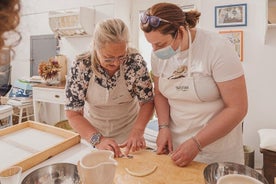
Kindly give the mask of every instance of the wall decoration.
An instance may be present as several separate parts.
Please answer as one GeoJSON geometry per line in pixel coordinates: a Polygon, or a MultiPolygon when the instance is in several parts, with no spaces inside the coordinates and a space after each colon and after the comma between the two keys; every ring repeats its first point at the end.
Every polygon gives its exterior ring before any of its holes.
{"type": "Polygon", "coordinates": [[[243,31],[241,30],[232,30],[228,31],[220,31],[219,33],[223,36],[229,39],[230,42],[234,44],[235,48],[236,51],[240,59],[240,61],[243,61],[243,31]]]}
{"type": "Polygon", "coordinates": [[[246,26],[247,24],[247,4],[231,4],[233,5],[216,6],[215,9],[215,27],[222,27],[241,26],[246,26]]]}

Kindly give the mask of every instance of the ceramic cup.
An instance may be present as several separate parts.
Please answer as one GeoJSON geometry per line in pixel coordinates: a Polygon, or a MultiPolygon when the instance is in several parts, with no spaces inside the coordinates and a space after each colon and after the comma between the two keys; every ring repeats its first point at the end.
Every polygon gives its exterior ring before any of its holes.
{"type": "Polygon", "coordinates": [[[114,179],[116,168],[118,163],[117,162],[114,158],[114,154],[112,151],[104,150],[96,150],[89,153],[82,157],[78,163],[78,170],[82,183],[87,184],[112,184],[114,179]]]}
{"type": "Polygon", "coordinates": [[[12,166],[0,172],[0,183],[3,184],[19,184],[20,179],[22,171],[22,167],[18,166],[12,166]]]}

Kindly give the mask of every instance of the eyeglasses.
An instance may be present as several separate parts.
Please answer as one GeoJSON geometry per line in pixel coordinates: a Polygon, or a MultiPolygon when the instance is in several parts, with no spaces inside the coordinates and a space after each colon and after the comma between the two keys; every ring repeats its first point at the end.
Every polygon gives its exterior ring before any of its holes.
{"type": "Polygon", "coordinates": [[[104,58],[103,56],[103,61],[107,63],[112,63],[116,61],[117,60],[120,62],[125,62],[127,58],[126,54],[125,56],[122,56],[110,58],[104,58]]]}
{"type": "Polygon", "coordinates": [[[147,15],[145,12],[140,18],[140,20],[142,24],[146,24],[148,21],[150,25],[155,28],[159,26],[160,24],[160,22],[172,23],[167,20],[160,18],[156,16],[147,15]]]}

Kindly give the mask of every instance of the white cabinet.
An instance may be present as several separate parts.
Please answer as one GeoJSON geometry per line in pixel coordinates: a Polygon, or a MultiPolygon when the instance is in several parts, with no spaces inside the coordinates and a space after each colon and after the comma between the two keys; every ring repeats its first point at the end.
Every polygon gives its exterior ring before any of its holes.
{"type": "Polygon", "coordinates": [[[65,104],[65,93],[64,89],[60,88],[50,88],[44,87],[38,88],[40,87],[34,87],[33,91],[33,95],[34,101],[39,101],[53,103],[61,104],[65,104]]]}
{"type": "MultiPolygon", "coordinates": [[[[52,116],[56,116],[57,115],[59,117],[58,120],[63,120],[64,116],[64,106],[66,97],[65,96],[65,84],[63,83],[59,84],[61,85],[55,86],[47,86],[43,84],[41,84],[33,86],[33,98],[34,114],[34,118],[36,122],[43,122],[39,117],[40,112],[42,103],[46,102],[49,103],[53,104],[57,104],[59,105],[59,109],[57,113],[56,111],[54,115],[53,113],[52,116]]],[[[48,109],[45,111],[49,111],[52,109],[48,109]]]]}

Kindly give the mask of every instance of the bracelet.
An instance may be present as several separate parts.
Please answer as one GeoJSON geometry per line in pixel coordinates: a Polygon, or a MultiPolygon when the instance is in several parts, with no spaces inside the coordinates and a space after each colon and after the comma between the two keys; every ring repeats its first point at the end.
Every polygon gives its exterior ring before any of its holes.
{"type": "Polygon", "coordinates": [[[169,125],[167,124],[162,124],[160,125],[159,126],[159,130],[165,128],[169,128],[169,125]]]}
{"type": "Polygon", "coordinates": [[[193,136],[192,135],[192,140],[196,143],[197,147],[200,152],[202,151],[202,147],[199,141],[193,136]]]}

